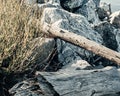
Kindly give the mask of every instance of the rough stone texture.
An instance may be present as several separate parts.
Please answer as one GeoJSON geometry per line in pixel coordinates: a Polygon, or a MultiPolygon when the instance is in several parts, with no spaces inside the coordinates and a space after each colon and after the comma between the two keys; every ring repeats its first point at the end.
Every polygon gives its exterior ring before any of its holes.
{"type": "Polygon", "coordinates": [[[115,29],[114,31],[116,34],[116,39],[118,46],[117,51],[120,52],[120,29],[115,29]]]}
{"type": "Polygon", "coordinates": [[[98,6],[99,8],[100,0],[93,0],[97,8],[98,6]]]}
{"type": "Polygon", "coordinates": [[[82,70],[87,70],[88,69],[89,70],[94,68],[86,61],[84,60],[79,60],[77,61],[73,64],[70,66],[66,66],[61,69],[72,67],[73,68],[72,71],[75,67],[75,69],[82,70]]]}
{"type": "MultiPolygon", "coordinates": [[[[36,79],[29,79],[22,82],[18,83],[12,88],[8,91],[13,95],[11,96],[120,96],[120,69],[118,69],[114,67],[107,67],[99,69],[98,68],[90,67],[93,69],[85,69],[81,69],[81,64],[76,65],[73,64],[72,66],[65,69],[62,69],[57,72],[36,72],[36,79]]],[[[89,66],[86,61],[82,61],[82,63],[86,64],[86,68],[89,66]]]]}
{"type": "Polygon", "coordinates": [[[105,21],[106,22],[102,22],[95,26],[94,27],[95,30],[100,33],[103,39],[103,45],[104,45],[109,48],[115,50],[117,50],[118,46],[116,39],[116,34],[114,30],[115,29],[110,23],[105,21]]]}
{"type": "Polygon", "coordinates": [[[47,84],[47,82],[44,78],[40,77],[39,79],[39,83],[38,84],[37,78],[29,79],[18,83],[13,87],[9,90],[10,94],[13,96],[58,96],[56,92],[53,90],[51,84],[50,86],[48,82],[47,84]]]}
{"type": "Polygon", "coordinates": [[[98,16],[95,10],[96,10],[99,4],[100,0],[61,0],[61,5],[64,9],[69,11],[70,12],[76,13],[77,14],[81,14],[87,18],[90,23],[98,23],[99,21],[98,16]]]}
{"type": "Polygon", "coordinates": [[[64,9],[69,11],[70,12],[74,12],[79,8],[82,6],[84,0],[60,0],[60,3],[61,5],[64,9]]]}
{"type": "Polygon", "coordinates": [[[35,0],[26,0],[24,1],[28,4],[32,4],[39,3],[40,4],[47,3],[55,5],[59,5],[57,6],[61,5],[63,8],[64,9],[74,13],[81,14],[85,16],[88,20],[90,23],[95,23],[95,24],[99,22],[98,16],[95,10],[95,8],[96,10],[99,4],[100,0],[37,0],[39,1],[35,0]]]}
{"type": "Polygon", "coordinates": [[[22,71],[26,69],[27,66],[27,70],[28,69],[32,67],[33,68],[36,64],[42,67],[42,66],[46,66],[41,64],[41,63],[45,61],[48,57],[50,53],[54,50],[55,44],[55,43],[54,39],[46,38],[41,39],[43,38],[38,38],[34,39],[32,42],[31,40],[30,47],[31,50],[27,52],[27,56],[26,57],[22,62],[20,66],[22,66],[23,70],[22,68],[22,71]]]}
{"type": "Polygon", "coordinates": [[[105,2],[101,2],[100,4],[100,8],[104,9],[107,13],[109,16],[112,12],[111,11],[111,4],[109,4],[105,2]]]}
{"type": "MultiPolygon", "coordinates": [[[[87,2],[89,2],[90,0],[60,0],[60,2],[63,8],[65,8],[67,10],[70,11],[70,10],[74,10],[74,8],[81,8],[83,5],[85,5],[87,2]],[[69,10],[69,9],[71,9],[69,10]]],[[[100,0],[93,0],[93,2],[95,3],[96,7],[98,7],[100,2],[100,0]]]]}
{"type": "MultiPolygon", "coordinates": [[[[86,19],[86,18],[81,15],[74,14],[63,10],[62,9],[52,8],[46,8],[45,10],[44,8],[43,17],[41,21],[43,25],[44,23],[53,24],[53,26],[56,26],[61,28],[64,29],[68,30],[75,33],[79,35],[79,34],[86,37],[99,43],[102,43],[102,39],[100,35],[101,34],[99,34],[91,28],[91,27],[86,19]]],[[[62,40],[58,39],[57,42],[57,46],[59,61],[64,65],[69,64],[67,63],[71,63],[82,58],[84,58],[84,59],[90,56],[92,56],[92,54],[90,52],[86,51],[83,49],[81,49],[81,48],[71,44],[62,40]]]]}
{"type": "MultiPolygon", "coordinates": [[[[108,22],[104,21],[105,22],[102,22],[98,24],[95,26],[94,27],[94,28],[97,32],[101,34],[101,36],[103,39],[103,45],[113,50],[118,51],[119,45],[118,41],[119,43],[119,39],[118,38],[120,37],[116,38],[116,33],[118,32],[116,32],[114,27],[108,22]]],[[[97,64],[102,63],[102,65],[106,66],[111,65],[113,65],[118,66],[112,62],[109,61],[103,58],[99,59],[101,60],[97,60],[99,61],[94,64],[97,65],[95,64],[99,65],[97,64]]]]}
{"type": "Polygon", "coordinates": [[[55,73],[51,72],[52,73],[42,72],[37,72],[38,78],[38,83],[39,81],[40,74],[41,75],[52,85],[54,90],[60,95],[58,96],[119,96],[120,94],[120,70],[113,67],[107,67],[102,69],[86,70],[74,70],[67,68],[69,69],[59,71],[55,73]]]}
{"type": "Polygon", "coordinates": [[[97,24],[99,21],[98,15],[96,11],[97,8],[95,2],[92,0],[87,0],[89,1],[84,4],[83,5],[83,6],[76,11],[77,14],[81,14],[86,17],[89,22],[93,24],[97,24]]]}
{"type": "Polygon", "coordinates": [[[112,13],[110,16],[110,23],[116,28],[120,28],[120,11],[119,11],[112,13]]]}
{"type": "Polygon", "coordinates": [[[100,5],[97,10],[98,15],[100,19],[100,20],[104,21],[103,20],[109,21],[109,17],[111,14],[112,13],[111,8],[111,4],[105,3],[106,2],[101,2],[100,5]]]}
{"type": "Polygon", "coordinates": [[[97,8],[96,12],[98,13],[98,16],[101,21],[106,20],[110,19],[109,18],[109,14],[108,16],[107,10],[106,12],[103,8],[98,7],[100,8],[97,8]]]}

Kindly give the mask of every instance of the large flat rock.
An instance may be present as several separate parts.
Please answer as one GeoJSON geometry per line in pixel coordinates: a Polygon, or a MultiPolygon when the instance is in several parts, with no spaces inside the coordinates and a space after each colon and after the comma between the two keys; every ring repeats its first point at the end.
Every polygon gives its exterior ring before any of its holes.
{"type": "Polygon", "coordinates": [[[74,70],[67,68],[69,69],[62,70],[54,73],[52,72],[49,73],[45,72],[39,72],[35,73],[38,75],[38,83],[39,81],[39,77],[43,76],[46,80],[50,84],[52,85],[54,90],[61,96],[120,96],[120,70],[115,68],[116,67],[107,67],[102,69],[86,70],[74,70]]]}

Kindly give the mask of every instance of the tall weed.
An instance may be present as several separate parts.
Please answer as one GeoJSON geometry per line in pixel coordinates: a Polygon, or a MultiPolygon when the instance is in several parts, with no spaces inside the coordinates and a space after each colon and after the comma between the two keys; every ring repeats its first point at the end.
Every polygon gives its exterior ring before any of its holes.
{"type": "Polygon", "coordinates": [[[40,27],[38,24],[38,23],[40,20],[42,13],[36,6],[28,6],[24,4],[18,0],[0,0],[0,66],[3,67],[4,67],[11,71],[19,70],[20,67],[17,66],[19,66],[19,65],[21,62],[25,57],[28,50],[30,50],[29,46],[29,42],[35,38],[39,37],[41,36],[42,38],[42,34],[40,31],[40,27]],[[18,67],[18,69],[16,68],[18,67]]]}

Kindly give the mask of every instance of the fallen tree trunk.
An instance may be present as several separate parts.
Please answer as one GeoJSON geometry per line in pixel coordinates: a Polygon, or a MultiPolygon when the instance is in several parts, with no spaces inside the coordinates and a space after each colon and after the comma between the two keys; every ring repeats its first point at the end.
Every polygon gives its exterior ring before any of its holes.
{"type": "Polygon", "coordinates": [[[53,27],[47,24],[45,25],[43,25],[42,28],[42,32],[44,32],[46,34],[56,38],[56,37],[64,40],[76,45],[81,47],[85,49],[94,53],[95,54],[105,58],[111,61],[116,63],[116,64],[120,65],[120,53],[119,53],[108,48],[95,42],[88,39],[82,36],[76,34],[72,32],[70,32],[66,30],[59,28],[58,28],[54,26],[53,27]]]}

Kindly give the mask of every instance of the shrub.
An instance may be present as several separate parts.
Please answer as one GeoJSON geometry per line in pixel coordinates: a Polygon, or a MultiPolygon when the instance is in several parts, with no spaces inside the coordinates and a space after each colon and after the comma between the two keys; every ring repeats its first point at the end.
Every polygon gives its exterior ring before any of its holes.
{"type": "Polygon", "coordinates": [[[42,11],[40,11],[37,7],[33,6],[27,6],[21,2],[18,2],[21,0],[0,0],[0,66],[3,67],[7,68],[10,71],[18,71],[20,67],[21,59],[22,61],[24,57],[25,58],[27,51],[30,50],[29,46],[29,42],[35,38],[42,36],[41,32],[40,31],[40,26],[38,25],[38,21],[39,23],[41,17],[42,11]]]}

